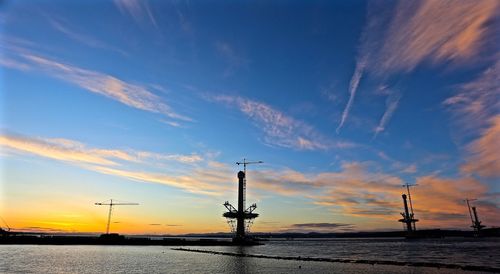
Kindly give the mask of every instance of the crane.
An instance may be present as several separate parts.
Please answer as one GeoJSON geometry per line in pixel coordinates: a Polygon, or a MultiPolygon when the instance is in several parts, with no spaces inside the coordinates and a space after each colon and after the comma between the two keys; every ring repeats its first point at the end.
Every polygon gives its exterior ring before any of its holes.
{"type": "Polygon", "coordinates": [[[0,216],[0,218],[5,225],[7,230],[4,230],[0,225],[0,235],[2,236],[6,236],[10,233],[13,233],[9,231],[11,231],[11,229],[5,220],[0,216]]]}
{"type": "Polygon", "coordinates": [[[243,162],[236,162],[237,165],[243,165],[244,167],[244,172],[246,175],[246,166],[252,164],[260,164],[264,162],[262,161],[258,161],[248,162],[245,157],[243,160],[243,162]]]}
{"type": "MultiPolygon", "coordinates": [[[[411,184],[406,183],[406,184],[402,185],[407,188],[408,198],[410,205],[411,215],[413,219],[414,213],[412,203],[410,191],[410,187],[412,186],[416,186],[419,184],[411,184]]],[[[413,222],[413,223],[413,229],[415,232],[416,228],[415,222],[413,222]]]]}
{"type": "Polygon", "coordinates": [[[122,202],[114,202],[113,199],[110,199],[108,203],[108,201],[103,202],[95,203],[95,205],[108,205],[109,207],[108,217],[106,229],[106,234],[109,234],[110,224],[111,219],[112,211],[113,206],[120,205],[139,205],[138,203],[122,202]]]}
{"type": "Polygon", "coordinates": [[[5,225],[7,229],[6,231],[10,231],[11,229],[5,220],[1,217],[0,218],[5,225]]]}
{"type": "Polygon", "coordinates": [[[472,224],[472,226],[471,226],[474,230],[474,235],[476,236],[480,236],[480,230],[485,227],[485,226],[481,224],[481,220],[480,222],[477,214],[476,207],[474,206],[471,207],[469,202],[477,200],[478,199],[469,199],[467,198],[463,201],[466,201],[468,208],[472,224]],[[472,208],[472,212],[471,210],[472,208]],[[473,217],[474,215],[474,219],[473,217]]]}
{"type": "Polygon", "coordinates": [[[247,161],[245,157],[243,160],[243,162],[236,162],[237,165],[243,165],[244,169],[244,171],[243,171],[245,175],[243,179],[243,193],[242,202],[243,208],[245,208],[246,200],[246,167],[247,165],[256,164],[260,164],[264,162],[262,161],[247,161]]]}
{"type": "Polygon", "coordinates": [[[465,201],[468,207],[469,212],[471,221],[474,226],[474,222],[471,210],[470,204],[469,202],[477,200],[478,199],[471,199],[467,198],[463,201],[465,201]]]}

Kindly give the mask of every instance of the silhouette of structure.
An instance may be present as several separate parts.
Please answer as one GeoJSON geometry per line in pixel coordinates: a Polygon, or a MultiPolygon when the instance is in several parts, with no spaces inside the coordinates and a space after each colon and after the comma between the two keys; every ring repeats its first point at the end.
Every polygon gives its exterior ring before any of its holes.
{"type": "Polygon", "coordinates": [[[412,236],[416,230],[415,227],[415,223],[419,220],[414,218],[414,214],[409,211],[406,194],[402,194],[403,201],[404,205],[404,212],[400,214],[404,217],[398,221],[401,222],[406,225],[407,236],[412,236]]]}
{"type": "Polygon", "coordinates": [[[139,205],[138,203],[120,202],[113,202],[113,199],[110,199],[110,202],[95,203],[95,205],[108,205],[109,207],[107,224],[106,229],[106,235],[109,235],[110,225],[111,218],[113,206],[120,205],[139,205]]]}
{"type": "Polygon", "coordinates": [[[5,220],[1,217],[0,218],[5,226],[5,228],[0,226],[0,236],[5,237],[15,233],[11,232],[11,229],[5,220]]]}
{"type": "Polygon", "coordinates": [[[251,238],[247,234],[255,218],[256,218],[260,215],[254,212],[257,207],[255,203],[249,207],[245,209],[246,197],[246,166],[250,164],[258,164],[263,163],[262,161],[252,162],[247,162],[245,158],[242,162],[238,162],[235,164],[244,166],[244,171],[239,171],[237,175],[238,179],[238,207],[237,209],[233,206],[227,201],[223,204],[228,211],[223,214],[231,228],[232,232],[236,234],[235,235],[232,242],[244,244],[251,242],[251,238]],[[234,226],[236,220],[236,228],[234,226]]]}
{"type": "MultiPolygon", "coordinates": [[[[413,217],[414,215],[413,207],[411,197],[410,187],[419,185],[417,184],[411,184],[405,183],[407,184],[403,185],[407,189],[408,199],[410,206],[410,211],[412,215],[413,217]]],[[[413,231],[416,231],[416,225],[414,221],[413,224],[413,231]]]]}
{"type": "Polygon", "coordinates": [[[481,229],[485,227],[485,226],[481,224],[481,220],[480,222],[478,216],[477,211],[475,206],[473,206],[471,207],[469,202],[472,201],[477,200],[475,199],[465,199],[465,200],[467,204],[471,220],[472,224],[471,226],[474,230],[474,236],[480,236],[481,229]],[[472,208],[472,212],[471,210],[472,208]]]}

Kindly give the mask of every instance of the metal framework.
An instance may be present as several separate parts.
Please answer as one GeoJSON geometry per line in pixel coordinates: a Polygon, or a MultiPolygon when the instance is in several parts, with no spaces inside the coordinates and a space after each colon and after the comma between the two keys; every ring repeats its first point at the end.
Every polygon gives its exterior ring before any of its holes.
{"type": "MultiPolygon", "coordinates": [[[[410,187],[419,185],[417,184],[411,184],[405,183],[407,184],[403,185],[407,189],[408,199],[410,205],[410,209],[412,217],[413,219],[414,215],[414,212],[412,202],[411,196],[410,187]]],[[[415,222],[413,222],[413,230],[416,231],[416,226],[415,222]]]]}
{"type": "Polygon", "coordinates": [[[485,227],[485,226],[481,224],[481,220],[480,222],[478,216],[477,211],[475,206],[473,206],[471,207],[469,202],[477,200],[478,199],[467,199],[469,198],[465,199],[465,200],[467,204],[471,221],[472,223],[471,227],[474,229],[474,234],[475,236],[479,236],[481,229],[485,227]],[[471,210],[472,208],[472,212],[471,210]]]}
{"type": "Polygon", "coordinates": [[[114,202],[113,199],[109,199],[111,200],[108,202],[95,203],[95,205],[109,205],[108,217],[106,229],[106,234],[109,234],[110,227],[110,223],[111,219],[113,206],[120,205],[139,205],[138,203],[122,202],[114,202]]]}

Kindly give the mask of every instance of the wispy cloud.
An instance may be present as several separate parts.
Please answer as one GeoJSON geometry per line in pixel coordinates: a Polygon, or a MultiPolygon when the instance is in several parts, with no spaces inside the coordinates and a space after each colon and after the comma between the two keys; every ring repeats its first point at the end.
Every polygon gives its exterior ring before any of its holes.
{"type": "MultiPolygon", "coordinates": [[[[353,162],[351,163],[343,163],[341,171],[336,172],[304,173],[289,169],[268,171],[267,170],[253,171],[252,187],[264,191],[289,196],[307,197],[313,203],[327,208],[333,212],[333,218],[348,217],[361,217],[367,221],[371,220],[379,224],[392,226],[397,220],[402,209],[401,194],[404,193],[403,180],[397,176],[379,171],[370,171],[370,164],[366,163],[353,162]]],[[[487,200],[488,189],[486,185],[471,177],[455,178],[444,178],[431,175],[416,178],[418,186],[413,190],[412,195],[415,210],[423,226],[456,227],[464,227],[468,225],[464,205],[462,201],[464,197],[476,197],[487,200]],[[446,221],[440,220],[446,214],[446,221]]],[[[484,201],[482,205],[485,219],[491,224],[499,223],[500,209],[498,204],[484,201]]]]}
{"type": "Polygon", "coordinates": [[[409,72],[419,64],[426,60],[437,62],[449,60],[462,60],[472,57],[478,53],[485,40],[488,30],[487,22],[495,16],[500,2],[493,0],[469,1],[452,2],[454,1],[446,1],[426,0],[415,2],[404,1],[399,2],[392,16],[391,22],[387,31],[384,43],[373,65],[381,65],[380,74],[401,70],[409,72]]]}
{"type": "MultiPolygon", "coordinates": [[[[94,148],[73,140],[57,138],[33,138],[10,135],[0,135],[0,144],[3,149],[13,151],[5,157],[15,157],[16,154],[41,157],[68,163],[78,167],[108,175],[122,178],[140,183],[149,183],[169,186],[188,192],[202,195],[215,196],[234,191],[234,170],[225,164],[195,155],[160,154],[153,152],[139,152],[135,150],[127,150],[100,148],[94,148]],[[158,161],[174,162],[183,165],[181,168],[165,169],[161,172],[151,171],[151,162],[158,161]]],[[[358,217],[367,218],[377,223],[393,225],[399,216],[403,180],[397,176],[379,171],[372,171],[370,163],[344,162],[338,172],[303,173],[286,167],[272,170],[257,170],[252,172],[252,191],[275,195],[306,198],[313,204],[326,207],[332,212],[333,218],[348,217],[358,217]]],[[[486,201],[488,188],[479,181],[471,177],[455,178],[442,178],[432,175],[417,178],[418,187],[413,190],[414,208],[422,221],[422,225],[455,226],[461,227],[467,224],[466,218],[462,218],[465,208],[461,200],[465,197],[476,197],[484,200],[481,205],[481,213],[484,220],[491,224],[499,223],[500,210],[498,204],[486,201]],[[442,221],[444,215],[447,219],[442,221]]],[[[310,225],[311,229],[322,226],[327,230],[330,225],[310,225]]]]}
{"type": "Polygon", "coordinates": [[[412,164],[408,166],[401,171],[404,173],[408,173],[412,174],[417,172],[417,168],[416,164],[412,164]]]}
{"type": "Polygon", "coordinates": [[[91,166],[89,169],[105,174],[116,176],[139,182],[162,184],[178,188],[193,193],[207,195],[219,195],[224,191],[229,191],[229,185],[223,184],[229,181],[220,181],[218,182],[208,181],[202,178],[197,178],[193,176],[171,176],[164,174],[150,172],[136,171],[99,166],[91,166]]]}
{"type": "Polygon", "coordinates": [[[356,226],[352,224],[338,223],[296,223],[298,224],[293,224],[286,229],[285,231],[291,232],[295,231],[296,232],[309,232],[313,231],[324,232],[345,231],[349,231],[354,230],[356,226]]]}
{"type": "Polygon", "coordinates": [[[163,119],[158,120],[162,123],[163,123],[172,127],[181,127],[183,126],[179,123],[174,121],[171,121],[167,120],[163,119]]]}
{"type": "Polygon", "coordinates": [[[470,82],[461,85],[456,88],[456,93],[447,99],[442,103],[451,110],[455,118],[461,121],[461,127],[474,131],[478,128],[488,126],[491,118],[499,113],[500,107],[500,83],[500,55],[497,55],[498,60],[493,64],[482,72],[480,75],[470,82]]]}
{"type": "Polygon", "coordinates": [[[147,0],[114,0],[115,4],[122,14],[126,14],[132,17],[136,22],[141,24],[147,21],[157,27],[157,23],[152,11],[147,0]]]}
{"type": "Polygon", "coordinates": [[[375,132],[373,138],[374,140],[378,135],[379,133],[384,131],[388,122],[389,122],[393,115],[399,104],[399,101],[401,97],[399,94],[392,94],[387,97],[386,102],[386,109],[377,126],[374,131],[375,132]]]}
{"type": "Polygon", "coordinates": [[[365,61],[360,61],[362,62],[358,62],[356,66],[355,71],[351,79],[349,87],[349,99],[345,108],[342,114],[341,120],[339,125],[336,130],[338,134],[343,126],[348,116],[354,101],[355,96],[358,88],[359,83],[363,74],[366,65],[365,61]]]}
{"type": "Polygon", "coordinates": [[[114,51],[119,53],[125,56],[128,55],[126,52],[116,47],[112,46],[89,35],[76,31],[74,27],[72,28],[69,27],[69,23],[67,21],[59,19],[55,19],[53,16],[48,18],[49,21],[53,28],[65,35],[67,37],[79,43],[95,48],[104,49],[114,51]]]}
{"type": "Polygon", "coordinates": [[[0,65],[7,68],[23,71],[28,71],[30,70],[30,66],[22,62],[2,56],[0,58],[0,65]]]}
{"type": "Polygon", "coordinates": [[[498,60],[485,70],[471,82],[458,86],[456,94],[446,99],[443,103],[451,112],[460,125],[460,129],[466,129],[465,133],[471,134],[476,139],[471,143],[466,146],[466,162],[461,168],[462,171],[469,174],[476,174],[483,177],[500,177],[500,158],[499,154],[500,148],[500,111],[500,68],[500,60],[498,60]]]}
{"type": "Polygon", "coordinates": [[[227,67],[224,72],[224,77],[227,77],[231,75],[238,69],[242,67],[246,67],[250,61],[239,54],[237,54],[233,47],[228,42],[220,41],[215,42],[215,48],[217,52],[224,60],[227,64],[227,67]]]}
{"type": "Polygon", "coordinates": [[[24,70],[29,69],[44,73],[50,76],[75,85],[88,91],[102,95],[131,107],[143,110],[162,114],[173,119],[185,121],[193,121],[189,117],[179,114],[146,87],[138,84],[133,84],[104,73],[81,68],[76,66],[50,59],[33,53],[29,50],[15,45],[3,44],[2,47],[12,50],[11,54],[15,55],[17,59],[6,59],[2,56],[1,60],[5,60],[1,64],[8,68],[24,70]]]}
{"type": "Polygon", "coordinates": [[[477,174],[484,177],[500,178],[500,114],[494,117],[490,120],[491,126],[483,132],[482,136],[469,145],[468,149],[471,154],[466,164],[464,164],[461,168],[463,172],[477,174]]]}
{"type": "Polygon", "coordinates": [[[100,173],[124,178],[130,180],[139,182],[161,184],[181,189],[188,192],[205,195],[219,195],[225,191],[231,191],[229,182],[234,181],[234,176],[231,176],[231,170],[225,165],[203,157],[197,154],[164,154],[146,151],[93,148],[74,140],[55,138],[35,138],[3,134],[0,138],[0,148],[13,152],[6,156],[13,156],[17,154],[47,158],[68,163],[86,169],[100,173]],[[159,162],[166,164],[165,172],[161,173],[150,171],[159,162]],[[137,172],[137,166],[141,168],[137,172]]]}
{"type": "Polygon", "coordinates": [[[142,86],[125,82],[115,77],[105,74],[80,68],[70,65],[47,59],[39,56],[31,55],[25,55],[24,57],[50,76],[75,84],[87,90],[100,94],[129,106],[144,110],[163,114],[171,118],[188,121],[191,119],[173,111],[171,107],[161,102],[161,99],[146,88],[142,86]]]}
{"type": "Polygon", "coordinates": [[[176,154],[164,154],[149,152],[140,151],[135,153],[139,159],[161,160],[174,161],[184,163],[194,163],[198,162],[203,161],[203,157],[197,154],[184,155],[176,154]]]}
{"type": "Polygon", "coordinates": [[[15,150],[19,152],[27,153],[63,161],[84,164],[107,165],[117,165],[114,159],[124,158],[128,158],[127,154],[119,151],[94,149],[86,149],[82,144],[71,141],[58,139],[52,139],[30,138],[12,135],[4,135],[0,135],[0,144],[4,147],[15,150]]]}
{"type": "Polygon", "coordinates": [[[421,1],[399,1],[395,7],[388,8],[386,2],[369,2],[368,7],[367,22],[361,36],[356,68],[352,77],[349,91],[350,95],[337,130],[338,131],[343,127],[352,107],[361,77],[365,71],[385,81],[393,74],[400,73],[408,73],[414,70],[418,65],[428,61],[432,63],[472,61],[474,57],[480,53],[480,48],[488,43],[494,43],[494,35],[487,35],[493,29],[486,24],[494,17],[500,3],[494,0],[468,1],[456,2],[429,0],[421,1]]]}
{"type": "Polygon", "coordinates": [[[249,117],[258,127],[264,131],[264,140],[267,144],[296,149],[301,150],[323,150],[331,148],[343,148],[356,146],[348,142],[335,142],[323,136],[319,133],[311,126],[301,121],[295,119],[274,108],[267,104],[261,102],[255,101],[241,97],[227,96],[220,95],[218,96],[211,96],[207,99],[214,101],[237,107],[243,113],[249,117]]]}
{"type": "Polygon", "coordinates": [[[72,163],[81,164],[88,164],[110,166],[116,166],[120,165],[120,161],[132,162],[134,163],[147,162],[152,160],[156,161],[179,162],[177,163],[190,164],[200,162],[203,160],[202,156],[195,154],[189,154],[185,155],[177,154],[166,154],[144,151],[111,149],[95,148],[90,147],[78,141],[60,138],[36,138],[10,134],[2,134],[0,137],[0,144],[1,146],[15,151],[72,163]]]}

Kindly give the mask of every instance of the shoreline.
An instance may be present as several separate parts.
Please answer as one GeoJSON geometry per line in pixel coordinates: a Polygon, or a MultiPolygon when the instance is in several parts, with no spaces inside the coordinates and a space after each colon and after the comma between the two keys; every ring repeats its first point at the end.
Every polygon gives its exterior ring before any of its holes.
{"type": "Polygon", "coordinates": [[[229,240],[207,239],[196,239],[174,238],[151,239],[149,238],[134,238],[116,237],[110,238],[78,236],[46,236],[42,237],[32,236],[20,236],[16,237],[0,237],[0,245],[113,245],[136,246],[231,246],[238,245],[229,240]]]}

